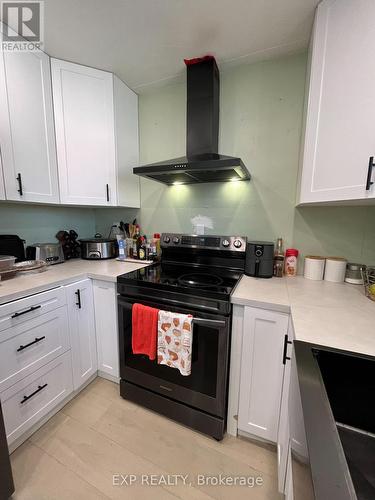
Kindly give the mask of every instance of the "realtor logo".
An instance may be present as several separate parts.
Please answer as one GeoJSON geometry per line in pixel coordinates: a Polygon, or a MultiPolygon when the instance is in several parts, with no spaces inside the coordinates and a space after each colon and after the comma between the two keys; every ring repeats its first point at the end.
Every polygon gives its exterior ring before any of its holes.
{"type": "Polygon", "coordinates": [[[43,24],[44,2],[40,1],[25,1],[21,2],[13,0],[1,1],[1,15],[3,23],[2,32],[2,46],[3,50],[18,51],[27,51],[40,49],[43,42],[43,24]]]}

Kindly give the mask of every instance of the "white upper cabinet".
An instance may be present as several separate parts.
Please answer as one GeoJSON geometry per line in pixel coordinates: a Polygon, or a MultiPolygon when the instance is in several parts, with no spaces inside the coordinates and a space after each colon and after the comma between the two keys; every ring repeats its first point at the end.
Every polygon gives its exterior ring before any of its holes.
{"type": "Polygon", "coordinates": [[[111,73],[106,72],[56,59],[51,59],[58,162],[61,198],[62,204],[92,205],[117,205],[117,200],[115,157],[114,114],[113,103],[113,77],[111,73]]]}
{"type": "Polygon", "coordinates": [[[310,48],[306,109],[304,141],[301,152],[300,189],[298,203],[331,202],[339,201],[373,199],[375,195],[375,169],[369,166],[370,158],[375,155],[375,66],[374,62],[375,46],[375,0],[325,0],[318,6],[310,48]]]}
{"type": "Polygon", "coordinates": [[[139,206],[139,193],[138,178],[132,174],[132,169],[138,163],[138,104],[136,95],[110,73],[52,58],[52,78],[55,118],[58,164],[61,200],[63,204],[112,206],[139,206]],[[116,132],[122,134],[116,138],[116,132]]]}
{"type": "Polygon", "coordinates": [[[53,203],[59,203],[59,197],[53,112],[51,85],[50,60],[48,56],[41,51],[25,52],[24,53],[0,51],[0,141],[6,196],[7,200],[53,203]]]}

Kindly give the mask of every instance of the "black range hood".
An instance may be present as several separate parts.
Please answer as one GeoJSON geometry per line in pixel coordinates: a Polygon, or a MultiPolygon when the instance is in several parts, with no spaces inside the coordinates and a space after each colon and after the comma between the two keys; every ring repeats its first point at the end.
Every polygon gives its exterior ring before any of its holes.
{"type": "Polygon", "coordinates": [[[240,158],[218,154],[219,116],[219,72],[215,60],[212,56],[186,61],[187,69],[187,127],[186,156],[134,168],[133,173],[168,185],[179,184],[187,184],[244,180],[250,180],[250,174],[240,158]]]}

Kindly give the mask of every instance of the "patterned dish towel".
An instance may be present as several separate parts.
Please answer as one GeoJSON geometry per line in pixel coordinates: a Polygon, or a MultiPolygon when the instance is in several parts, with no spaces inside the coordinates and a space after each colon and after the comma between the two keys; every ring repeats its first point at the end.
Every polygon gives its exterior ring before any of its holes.
{"type": "Polygon", "coordinates": [[[187,376],[191,374],[191,362],[193,334],[193,316],[189,315],[159,310],[158,321],[158,347],[157,352],[158,364],[164,364],[170,367],[178,369],[182,375],[187,376]]]}

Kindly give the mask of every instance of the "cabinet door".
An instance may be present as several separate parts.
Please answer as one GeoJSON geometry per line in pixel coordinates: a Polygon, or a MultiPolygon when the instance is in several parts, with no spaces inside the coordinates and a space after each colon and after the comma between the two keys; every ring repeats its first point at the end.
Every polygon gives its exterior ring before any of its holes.
{"type": "Polygon", "coordinates": [[[56,150],[54,129],[51,84],[50,63],[49,57],[45,53],[38,51],[19,53],[0,51],[0,140],[6,196],[7,200],[53,203],[59,202],[56,150]]]}
{"type": "Polygon", "coordinates": [[[60,403],[66,399],[72,392],[72,373],[70,352],[68,351],[21,380],[1,393],[1,399],[6,433],[9,447],[28,430],[56,407],[60,403]]]}
{"type": "Polygon", "coordinates": [[[52,77],[59,175],[61,198],[62,203],[68,204],[91,205],[117,205],[117,199],[113,97],[113,77],[110,73],[56,59],[51,59],[52,77]]]}
{"type": "MultiPolygon", "coordinates": [[[[366,188],[369,166],[369,158],[375,155],[375,136],[374,132],[375,112],[375,66],[373,61],[375,52],[375,2],[371,0],[325,0],[318,6],[310,51],[310,76],[308,94],[304,148],[302,152],[302,163],[300,203],[363,199],[375,197],[375,184],[366,188]]],[[[375,170],[371,177],[375,182],[375,170]]]]}
{"type": "Polygon", "coordinates": [[[97,363],[96,340],[94,310],[92,284],[90,279],[86,279],[66,286],[69,320],[69,325],[72,349],[73,375],[73,380],[74,390],[76,390],[84,384],[91,376],[97,372],[97,363]]]}
{"type": "Polygon", "coordinates": [[[6,437],[4,424],[1,405],[1,400],[0,402],[0,465],[1,463],[0,472],[0,498],[6,499],[10,498],[14,491],[14,485],[11,466],[9,456],[9,452],[6,437]]]}
{"type": "Polygon", "coordinates": [[[284,338],[288,328],[288,315],[250,307],[246,307],[244,314],[243,342],[242,349],[238,429],[273,442],[277,441],[278,424],[279,420],[281,396],[284,372],[283,356],[284,338]]]}
{"type": "Polygon", "coordinates": [[[118,204],[122,206],[140,208],[140,180],[139,176],[133,174],[133,168],[139,165],[139,144],[138,121],[138,96],[130,89],[118,78],[114,75],[114,100],[116,143],[118,186],[118,204]]]}
{"type": "Polygon", "coordinates": [[[3,174],[2,160],[1,153],[1,146],[0,148],[0,200],[5,200],[5,188],[3,174]]]}
{"type": "Polygon", "coordinates": [[[294,339],[294,333],[291,318],[289,324],[288,334],[286,339],[284,339],[284,347],[286,355],[281,401],[280,416],[279,421],[277,441],[278,474],[278,488],[281,493],[285,493],[287,486],[287,482],[286,478],[287,474],[287,462],[288,458],[290,434],[288,405],[289,401],[289,393],[291,370],[291,361],[293,349],[292,347],[292,343],[294,339]]]}
{"type": "Polygon", "coordinates": [[[103,375],[112,380],[119,381],[119,355],[118,332],[117,292],[115,283],[109,283],[95,280],[93,285],[94,293],[95,315],[98,356],[98,367],[99,375],[103,375]]]}

